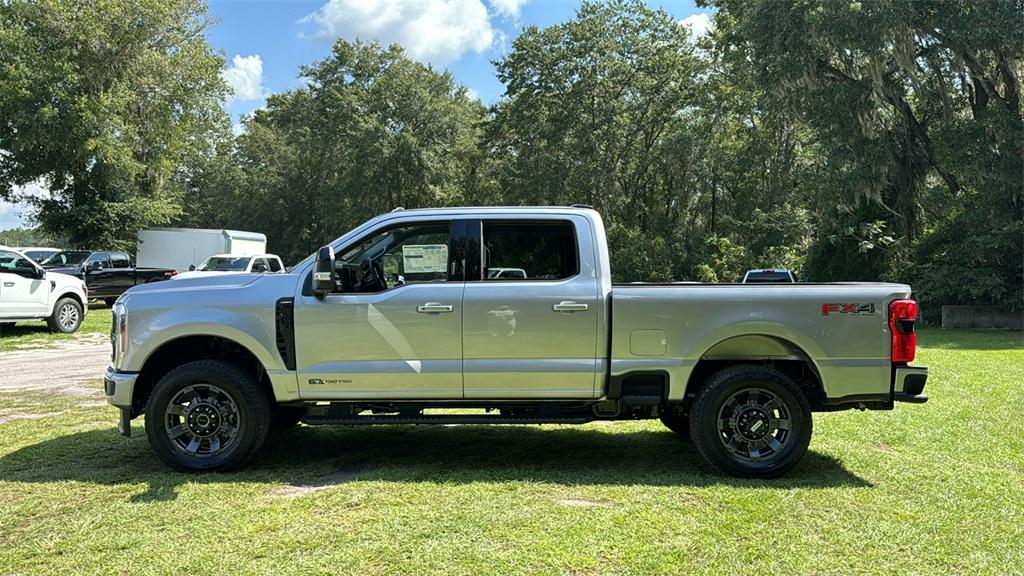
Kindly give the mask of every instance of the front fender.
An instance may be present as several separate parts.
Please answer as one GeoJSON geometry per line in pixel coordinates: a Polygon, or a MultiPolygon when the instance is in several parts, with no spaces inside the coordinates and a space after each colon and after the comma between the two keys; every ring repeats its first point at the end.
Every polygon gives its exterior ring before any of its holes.
{"type": "Polygon", "coordinates": [[[155,311],[146,310],[129,313],[129,344],[123,365],[124,371],[140,371],[149,357],[167,343],[184,337],[197,336],[211,336],[223,338],[234,342],[250,351],[270,373],[282,371],[285,367],[276,349],[275,328],[271,311],[266,318],[254,312],[242,312],[209,306],[196,307],[178,307],[155,311]]]}

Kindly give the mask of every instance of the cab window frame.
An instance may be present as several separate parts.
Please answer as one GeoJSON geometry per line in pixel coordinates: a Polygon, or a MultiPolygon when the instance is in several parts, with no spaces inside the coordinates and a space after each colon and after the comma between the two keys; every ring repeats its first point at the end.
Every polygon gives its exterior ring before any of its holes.
{"type": "Polygon", "coordinates": [[[5,258],[9,255],[13,258],[12,262],[15,266],[11,268],[4,267],[0,267],[0,273],[5,273],[14,275],[28,279],[38,279],[39,271],[40,268],[29,258],[16,252],[3,249],[0,253],[5,254],[5,258]],[[20,261],[27,263],[27,266],[20,267],[16,264],[20,261]]]}
{"type": "Polygon", "coordinates": [[[499,283],[519,284],[532,282],[555,283],[571,281],[579,277],[582,271],[582,257],[577,223],[570,218],[565,217],[545,218],[521,218],[483,217],[470,224],[467,238],[469,249],[474,255],[476,261],[472,263],[467,262],[467,271],[472,277],[467,276],[467,281],[483,282],[488,284],[499,283]],[[537,277],[515,278],[488,278],[485,255],[486,245],[485,227],[489,224],[494,224],[510,226],[530,226],[557,225],[566,226],[570,233],[575,257],[573,272],[567,276],[556,278],[541,278],[537,277]]]}
{"type": "MultiPolygon", "coordinates": [[[[443,279],[427,281],[407,283],[372,292],[333,290],[325,297],[350,297],[363,295],[372,296],[411,286],[447,283],[462,283],[466,281],[464,267],[465,219],[455,218],[440,218],[438,219],[421,219],[390,222],[369,231],[337,248],[335,252],[336,264],[335,268],[337,273],[340,255],[375,237],[394,229],[418,226],[443,225],[448,226],[448,250],[447,277],[443,279]]],[[[310,268],[303,283],[302,292],[303,296],[312,296],[312,270],[310,268]]],[[[340,288],[341,278],[335,278],[335,284],[340,288]]]]}

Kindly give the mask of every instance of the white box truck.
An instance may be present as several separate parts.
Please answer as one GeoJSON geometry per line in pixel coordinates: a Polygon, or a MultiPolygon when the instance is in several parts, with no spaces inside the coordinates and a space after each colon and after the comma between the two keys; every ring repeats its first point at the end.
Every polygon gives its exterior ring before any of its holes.
{"type": "Polygon", "coordinates": [[[137,236],[136,262],[139,267],[172,268],[179,272],[188,271],[190,266],[198,266],[209,257],[216,254],[252,255],[266,253],[266,236],[260,233],[222,229],[152,228],[138,231],[137,236]]]}

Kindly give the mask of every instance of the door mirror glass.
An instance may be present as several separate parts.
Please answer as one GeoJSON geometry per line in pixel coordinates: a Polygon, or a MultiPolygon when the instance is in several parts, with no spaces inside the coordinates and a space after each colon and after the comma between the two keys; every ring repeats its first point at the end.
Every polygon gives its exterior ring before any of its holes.
{"type": "Polygon", "coordinates": [[[322,299],[335,289],[335,257],[333,248],[330,246],[324,246],[319,249],[316,260],[313,274],[312,291],[317,298],[322,299]]]}
{"type": "Polygon", "coordinates": [[[103,264],[99,261],[91,261],[88,265],[88,269],[91,271],[98,271],[103,269],[103,264]]]}

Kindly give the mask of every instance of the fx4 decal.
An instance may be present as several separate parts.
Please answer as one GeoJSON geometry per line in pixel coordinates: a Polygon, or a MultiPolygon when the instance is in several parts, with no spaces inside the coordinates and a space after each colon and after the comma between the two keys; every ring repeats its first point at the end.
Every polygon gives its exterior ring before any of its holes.
{"type": "Polygon", "coordinates": [[[874,303],[861,304],[855,303],[827,303],[822,305],[821,315],[826,316],[834,313],[845,314],[875,314],[875,307],[874,303]]]}

